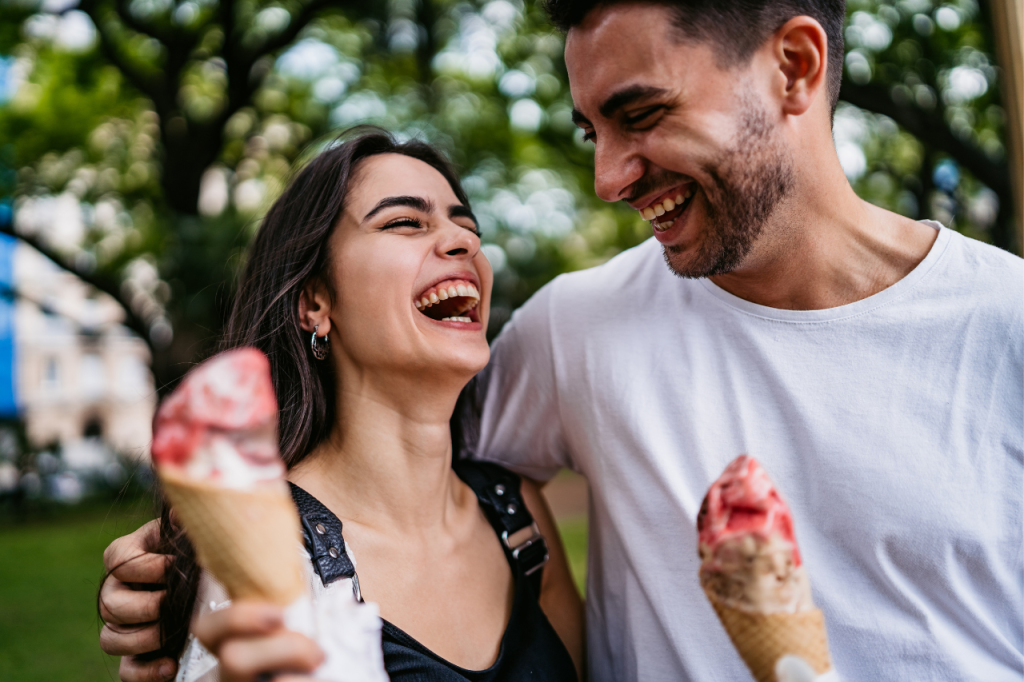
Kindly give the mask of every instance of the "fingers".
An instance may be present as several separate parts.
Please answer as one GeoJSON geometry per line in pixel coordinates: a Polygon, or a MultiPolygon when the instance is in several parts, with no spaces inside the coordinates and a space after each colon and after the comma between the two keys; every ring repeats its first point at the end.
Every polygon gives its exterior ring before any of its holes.
{"type": "Polygon", "coordinates": [[[109,577],[101,587],[99,601],[100,615],[105,622],[117,625],[127,625],[148,623],[158,619],[160,607],[165,591],[140,591],[131,589],[118,579],[109,577]]]}
{"type": "Polygon", "coordinates": [[[122,682],[167,682],[173,678],[177,670],[177,665],[171,658],[165,658],[143,662],[138,660],[133,656],[125,656],[121,658],[119,676],[122,682]]]}
{"type": "Polygon", "coordinates": [[[323,653],[311,638],[283,629],[283,610],[279,607],[269,603],[240,601],[225,609],[207,614],[200,618],[193,629],[201,643],[219,659],[221,682],[252,682],[262,675],[279,672],[294,673],[307,673],[313,671],[322,663],[323,653]]]}
{"type": "Polygon", "coordinates": [[[159,627],[156,623],[140,626],[122,626],[106,623],[100,632],[100,645],[102,650],[109,655],[119,656],[136,655],[157,650],[161,647],[159,627]]]}
{"type": "Polygon", "coordinates": [[[111,575],[124,583],[137,584],[164,584],[167,568],[173,559],[170,555],[152,553],[142,550],[136,550],[136,554],[125,554],[123,560],[108,568],[108,570],[112,569],[111,575]]]}
{"type": "Polygon", "coordinates": [[[104,551],[104,563],[107,570],[124,583],[163,583],[167,565],[171,559],[168,555],[155,554],[154,550],[159,546],[159,520],[152,520],[129,535],[115,539],[104,551]]]}
{"type": "Polygon", "coordinates": [[[224,641],[230,638],[250,638],[269,635],[283,626],[283,613],[281,608],[270,603],[247,601],[238,601],[228,608],[210,613],[199,619],[194,628],[194,633],[206,649],[216,654],[224,641]]]}
{"type": "Polygon", "coordinates": [[[159,537],[159,520],[153,519],[142,526],[132,533],[115,539],[104,552],[104,562],[108,571],[114,566],[133,555],[149,551],[158,545],[159,537]]]}
{"type": "MultiPolygon", "coordinates": [[[[324,656],[321,650],[314,641],[303,635],[279,628],[274,635],[249,639],[232,639],[223,643],[219,653],[221,682],[252,682],[265,672],[285,671],[292,673],[311,673],[322,663],[324,656]]],[[[272,677],[276,681],[281,677],[272,677]]]]}

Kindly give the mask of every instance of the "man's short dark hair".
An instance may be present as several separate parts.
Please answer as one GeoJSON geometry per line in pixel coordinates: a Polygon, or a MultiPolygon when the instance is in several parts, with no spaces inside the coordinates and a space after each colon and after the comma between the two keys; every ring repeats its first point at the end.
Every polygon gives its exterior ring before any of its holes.
{"type": "Polygon", "coordinates": [[[675,27],[688,39],[713,42],[717,47],[724,66],[744,65],[767,38],[793,17],[804,15],[812,17],[822,25],[828,38],[828,92],[831,110],[834,111],[839,94],[844,58],[843,25],[845,17],[845,0],[547,0],[546,8],[553,23],[564,32],[580,24],[593,9],[625,4],[645,4],[665,6],[675,14],[675,27]]]}

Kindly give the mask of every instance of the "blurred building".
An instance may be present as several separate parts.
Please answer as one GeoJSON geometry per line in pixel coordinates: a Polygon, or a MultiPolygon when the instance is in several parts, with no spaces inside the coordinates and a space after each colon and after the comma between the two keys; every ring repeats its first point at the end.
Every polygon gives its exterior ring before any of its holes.
{"type": "Polygon", "coordinates": [[[0,349],[0,416],[21,420],[29,447],[59,452],[62,470],[99,473],[116,464],[116,453],[134,459],[147,458],[155,399],[147,345],[120,324],[123,312],[116,302],[94,290],[35,251],[15,240],[3,239],[0,244],[0,349]]]}

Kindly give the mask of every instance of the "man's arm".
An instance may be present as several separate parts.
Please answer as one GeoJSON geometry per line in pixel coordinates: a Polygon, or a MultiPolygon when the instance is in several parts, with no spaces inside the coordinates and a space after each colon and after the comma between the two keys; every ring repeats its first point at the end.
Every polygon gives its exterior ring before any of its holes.
{"type": "Polygon", "coordinates": [[[155,553],[159,540],[159,520],[152,520],[131,534],[114,540],[104,552],[104,563],[108,575],[102,584],[98,600],[100,615],[104,622],[100,637],[100,648],[108,654],[122,657],[119,670],[122,682],[164,682],[173,678],[177,667],[176,661],[166,657],[153,660],[142,660],[145,655],[160,648],[160,636],[158,622],[160,605],[165,592],[162,588],[171,556],[155,553]]]}

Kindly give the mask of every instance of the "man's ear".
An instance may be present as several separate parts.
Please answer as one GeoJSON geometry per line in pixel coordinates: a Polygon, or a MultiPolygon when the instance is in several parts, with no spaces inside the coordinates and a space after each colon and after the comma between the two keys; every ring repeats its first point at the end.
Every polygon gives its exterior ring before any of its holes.
{"type": "Polygon", "coordinates": [[[324,336],[328,334],[331,328],[330,316],[332,300],[326,285],[318,275],[307,280],[299,294],[298,307],[298,312],[301,328],[307,332],[313,332],[316,327],[319,336],[324,336]]]}
{"type": "Polygon", "coordinates": [[[826,72],[828,61],[828,47],[827,34],[817,21],[807,16],[798,16],[785,23],[773,36],[773,54],[782,77],[780,82],[785,88],[776,94],[781,96],[783,112],[788,115],[801,115],[807,111],[826,86],[826,72]]]}

